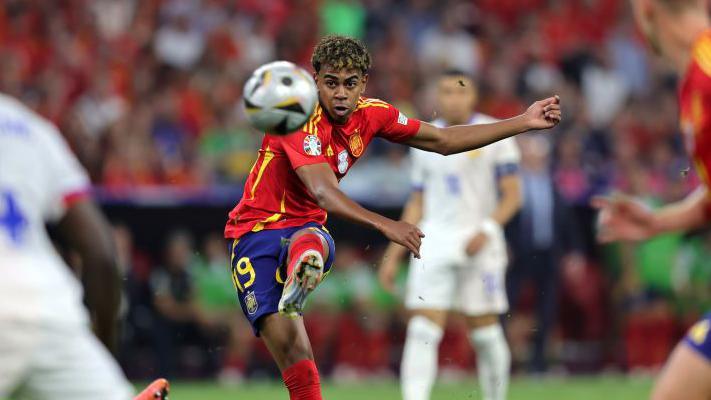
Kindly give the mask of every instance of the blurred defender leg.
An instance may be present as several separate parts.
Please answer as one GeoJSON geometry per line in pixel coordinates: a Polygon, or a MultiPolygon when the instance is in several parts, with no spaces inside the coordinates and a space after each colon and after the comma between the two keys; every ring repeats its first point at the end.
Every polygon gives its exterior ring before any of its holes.
{"type": "Polygon", "coordinates": [[[86,326],[53,326],[45,328],[41,343],[33,354],[32,364],[21,389],[21,398],[25,397],[46,400],[94,400],[98,399],[115,400],[127,400],[133,398],[131,385],[125,379],[118,365],[107,350],[86,326]]]}
{"type": "Polygon", "coordinates": [[[321,400],[320,381],[318,372],[315,365],[312,349],[304,325],[302,316],[292,318],[279,314],[269,314],[259,320],[259,331],[261,336],[281,371],[286,386],[289,391],[291,400],[321,400]]]}
{"type": "Polygon", "coordinates": [[[471,329],[470,338],[477,355],[477,369],[484,400],[505,400],[507,391],[510,369],[511,356],[505,336],[497,315],[493,314],[467,318],[471,329]]]}
{"type": "Polygon", "coordinates": [[[447,311],[427,309],[413,310],[413,315],[408,324],[406,340],[401,367],[401,377],[402,393],[404,400],[428,400],[437,375],[438,365],[438,348],[443,335],[444,325],[446,321],[447,311]]]}
{"type": "Polygon", "coordinates": [[[430,392],[437,376],[439,347],[446,321],[447,312],[452,309],[454,297],[457,287],[457,266],[448,258],[426,256],[421,259],[412,259],[408,271],[407,290],[405,304],[412,316],[408,324],[406,340],[401,367],[401,387],[404,400],[426,400],[430,398],[430,392]]]}
{"type": "Polygon", "coordinates": [[[671,400],[675,399],[694,400],[707,400],[711,399],[711,364],[708,359],[685,343],[683,342],[676,347],[657,380],[651,396],[651,400],[671,400]]]}

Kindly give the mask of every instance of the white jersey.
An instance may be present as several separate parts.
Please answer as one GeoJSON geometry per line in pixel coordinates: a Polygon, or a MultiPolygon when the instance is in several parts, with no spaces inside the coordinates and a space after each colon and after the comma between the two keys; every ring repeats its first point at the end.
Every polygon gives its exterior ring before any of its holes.
{"type": "Polygon", "coordinates": [[[79,282],[53,248],[45,228],[45,223],[59,220],[64,214],[67,203],[89,189],[90,183],[86,173],[71,152],[56,127],[31,111],[15,99],[0,94],[0,320],[48,321],[74,324],[87,322],[87,316],[82,304],[82,290],[79,282]]]}
{"type": "MultiPolygon", "coordinates": [[[[456,310],[472,316],[504,313],[508,308],[505,287],[505,274],[507,262],[507,253],[502,229],[496,225],[487,227],[488,241],[473,257],[466,254],[466,244],[483,226],[486,219],[490,218],[498,203],[497,175],[516,173],[520,157],[518,149],[513,139],[505,139],[475,151],[447,156],[416,150],[412,150],[413,168],[413,183],[416,189],[423,189],[423,217],[420,226],[426,236],[423,240],[421,248],[421,259],[412,259],[408,274],[408,285],[405,303],[408,309],[456,310]]],[[[477,113],[470,121],[471,125],[494,122],[492,118],[477,113]]],[[[443,121],[433,121],[436,126],[443,126],[443,121]]]]}
{"type": "MultiPolygon", "coordinates": [[[[509,138],[494,143],[488,146],[469,152],[446,156],[435,153],[412,149],[412,181],[416,190],[423,190],[424,199],[423,218],[419,226],[427,236],[425,242],[429,242],[429,247],[445,249],[454,244],[460,245],[460,241],[470,237],[480,229],[481,223],[492,215],[498,203],[497,174],[513,172],[517,169],[520,158],[519,150],[513,139],[509,138]]],[[[479,124],[495,122],[494,118],[476,113],[470,120],[470,124],[479,124]]],[[[433,125],[444,127],[444,120],[434,120],[433,125]]]]}

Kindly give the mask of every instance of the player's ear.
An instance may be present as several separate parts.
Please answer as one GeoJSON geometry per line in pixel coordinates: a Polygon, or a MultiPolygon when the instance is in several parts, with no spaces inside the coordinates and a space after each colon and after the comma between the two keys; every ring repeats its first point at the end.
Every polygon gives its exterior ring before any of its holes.
{"type": "Polygon", "coordinates": [[[652,7],[651,0],[630,0],[631,5],[634,18],[643,34],[647,34],[648,30],[649,20],[652,13],[652,7]]]}
{"type": "Polygon", "coordinates": [[[362,83],[362,90],[364,91],[367,85],[368,79],[369,79],[369,75],[366,73],[364,73],[361,81],[362,83]]]}

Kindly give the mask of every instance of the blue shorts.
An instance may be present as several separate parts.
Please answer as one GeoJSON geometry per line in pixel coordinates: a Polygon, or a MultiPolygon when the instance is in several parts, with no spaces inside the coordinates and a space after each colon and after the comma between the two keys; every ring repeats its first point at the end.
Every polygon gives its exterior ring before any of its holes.
{"type": "Polygon", "coordinates": [[[278,312],[278,306],[286,277],[286,263],[290,237],[299,230],[306,228],[311,228],[325,239],[329,247],[329,256],[324,265],[324,273],[328,273],[333,262],[335,251],[335,245],[332,237],[323,227],[315,223],[309,223],[301,226],[247,233],[230,244],[232,279],[244,314],[252,326],[255,335],[259,336],[258,322],[261,317],[278,312]]]}
{"type": "Polygon", "coordinates": [[[699,321],[691,327],[683,340],[686,344],[705,357],[711,363],[711,337],[710,333],[711,325],[711,313],[708,313],[699,321]]]}

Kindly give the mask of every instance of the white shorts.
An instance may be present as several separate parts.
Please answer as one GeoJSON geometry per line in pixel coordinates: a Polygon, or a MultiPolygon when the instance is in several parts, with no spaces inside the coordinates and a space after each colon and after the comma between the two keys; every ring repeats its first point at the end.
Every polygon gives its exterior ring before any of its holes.
{"type": "Polygon", "coordinates": [[[505,286],[505,276],[508,260],[503,233],[497,238],[490,239],[477,255],[470,257],[463,255],[464,240],[455,240],[456,250],[452,249],[448,254],[442,254],[444,246],[427,250],[423,241],[422,259],[411,259],[408,277],[405,304],[407,309],[428,309],[458,311],[470,316],[476,316],[490,314],[502,314],[509,310],[505,286]]]}
{"type": "Polygon", "coordinates": [[[98,399],[115,400],[131,400],[133,390],[125,378],[117,363],[106,349],[86,326],[73,324],[61,326],[37,323],[0,321],[0,400],[9,397],[49,400],[94,400],[98,399]]]}

